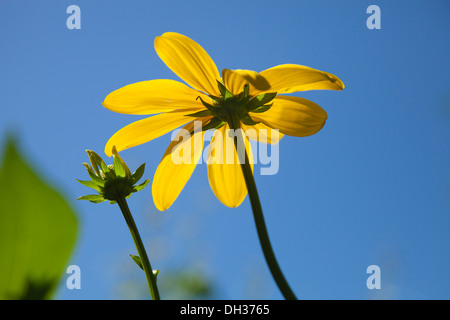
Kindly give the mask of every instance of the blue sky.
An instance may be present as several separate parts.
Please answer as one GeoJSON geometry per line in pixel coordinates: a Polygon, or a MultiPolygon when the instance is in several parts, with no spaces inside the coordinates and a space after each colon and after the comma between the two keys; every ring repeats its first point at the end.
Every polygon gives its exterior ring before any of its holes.
{"type": "MultiPolygon", "coordinates": [[[[108,93],[130,83],[153,79],[179,79],[157,56],[153,46],[154,38],[168,31],[183,33],[200,43],[220,68],[262,70],[279,64],[290,63],[305,65],[335,74],[346,84],[344,92],[320,91],[296,93],[321,105],[328,113],[327,125],[318,134],[305,138],[284,137],[280,144],[280,168],[275,176],[255,176],[272,244],[282,269],[296,294],[302,299],[450,299],[450,233],[450,178],[449,174],[450,74],[449,58],[450,3],[444,0],[424,1],[218,1],[22,1],[2,0],[0,4],[0,71],[0,135],[15,131],[23,152],[49,181],[59,187],[77,210],[81,226],[78,242],[69,264],[79,265],[82,273],[82,289],[70,291],[62,284],[57,297],[61,299],[112,299],[139,296],[123,290],[124,282],[142,276],[129,259],[128,254],[135,254],[134,245],[118,208],[107,204],[98,205],[74,200],[90,191],[74,180],[87,178],[82,162],[87,162],[86,148],[102,154],[105,143],[116,130],[142,117],[114,113],[102,107],[101,102],[108,93]],[[74,4],[81,8],[81,30],[70,30],[66,27],[67,7],[74,4]],[[368,30],[366,8],[373,3],[381,8],[381,30],[368,30]],[[366,267],[376,264],[381,268],[381,290],[368,290],[366,267]]],[[[150,188],[133,196],[129,203],[146,244],[153,267],[163,271],[184,268],[201,271],[214,285],[216,299],[282,299],[268,271],[260,249],[248,199],[237,209],[226,208],[216,199],[208,184],[206,164],[197,166],[193,176],[172,207],[164,213],[158,212],[152,202],[150,188]]],[[[122,156],[132,169],[145,161],[147,170],[145,176],[151,179],[170,140],[169,134],[146,144],[121,152],[122,156]]]]}

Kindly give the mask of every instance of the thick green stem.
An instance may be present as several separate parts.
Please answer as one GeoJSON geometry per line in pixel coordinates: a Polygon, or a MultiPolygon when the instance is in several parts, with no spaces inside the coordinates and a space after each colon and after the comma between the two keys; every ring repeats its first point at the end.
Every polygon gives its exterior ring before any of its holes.
{"type": "Polygon", "coordinates": [[[117,202],[122,212],[131,234],[140,258],[142,263],[143,269],[145,273],[151,296],[152,300],[160,300],[159,292],[156,283],[156,277],[154,274],[147,255],[146,251],[131,213],[125,198],[122,196],[117,197],[117,202]]]}
{"type": "Polygon", "coordinates": [[[243,174],[248,191],[248,193],[252,209],[259,240],[267,263],[271,273],[279,289],[286,300],[297,300],[297,299],[286,280],[279,266],[271,245],[268,234],[256,185],[253,174],[245,148],[240,148],[244,150],[243,155],[238,148],[238,143],[245,143],[244,139],[241,135],[240,127],[239,122],[233,119],[233,123],[230,124],[230,127],[235,130],[235,147],[240,161],[243,174]]]}

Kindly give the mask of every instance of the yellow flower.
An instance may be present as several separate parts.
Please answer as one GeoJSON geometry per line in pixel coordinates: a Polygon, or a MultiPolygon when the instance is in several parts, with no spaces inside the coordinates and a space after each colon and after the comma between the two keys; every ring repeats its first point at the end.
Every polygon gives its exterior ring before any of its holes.
{"type": "MultiPolygon", "coordinates": [[[[201,121],[205,128],[215,129],[210,145],[209,157],[222,157],[220,150],[234,140],[225,133],[233,126],[232,119],[244,130],[254,128],[261,133],[249,138],[266,141],[267,135],[271,128],[279,130],[280,134],[302,137],[317,133],[324,125],[327,117],[326,113],[320,106],[304,98],[282,95],[299,91],[324,89],[333,90],[341,90],[345,87],[340,79],[331,74],[304,66],[291,64],[278,65],[258,73],[250,70],[235,70],[223,69],[221,77],[214,62],[203,48],[193,40],[181,34],[169,32],[157,37],[154,44],[157,54],[170,69],[190,86],[174,80],[162,79],[144,81],[128,85],[109,94],[103,103],[104,107],[115,112],[138,115],[154,115],[125,126],[111,137],[105,146],[105,153],[110,157],[114,147],[119,151],[145,143],[172,131],[182,126],[190,132],[194,132],[194,121],[201,121]],[[231,113],[231,119],[225,115],[231,113]]],[[[202,154],[204,131],[192,133],[189,139],[175,140],[168,147],[156,171],[152,184],[152,193],[156,207],[161,211],[169,208],[178,196],[192,174],[202,154]],[[202,148],[192,148],[190,163],[174,163],[171,156],[172,152],[183,144],[194,144],[199,142],[202,148]]],[[[223,204],[230,207],[238,207],[246,196],[247,190],[240,165],[207,161],[209,183],[214,193],[223,204]]],[[[245,150],[251,159],[251,152],[246,136],[245,150]]]]}

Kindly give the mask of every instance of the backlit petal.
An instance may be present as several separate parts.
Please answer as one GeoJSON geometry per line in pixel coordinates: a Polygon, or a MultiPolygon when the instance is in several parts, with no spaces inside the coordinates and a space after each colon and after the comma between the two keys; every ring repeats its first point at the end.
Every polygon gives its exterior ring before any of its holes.
{"type": "Polygon", "coordinates": [[[240,93],[243,89],[244,85],[248,83],[250,86],[250,95],[254,96],[260,93],[267,92],[275,92],[279,94],[311,90],[341,90],[345,87],[341,80],[332,74],[308,67],[294,64],[284,64],[267,69],[259,73],[251,70],[233,70],[225,69],[222,71],[224,84],[234,94],[240,93]]]}
{"type": "Polygon", "coordinates": [[[276,129],[270,127],[261,122],[255,125],[248,126],[241,123],[242,128],[249,139],[264,143],[275,144],[279,142],[279,141],[284,135],[276,129]]]}
{"type": "Polygon", "coordinates": [[[235,95],[236,95],[243,91],[245,84],[250,84],[250,88],[249,92],[251,96],[253,96],[263,91],[270,89],[270,85],[266,79],[264,78],[256,71],[239,69],[235,70],[224,69],[222,70],[223,80],[224,84],[229,91],[235,95]]]}
{"type": "Polygon", "coordinates": [[[280,132],[287,135],[300,137],[307,136],[317,133],[324,125],[327,118],[326,112],[318,105],[313,102],[303,98],[287,96],[277,96],[273,101],[273,105],[268,111],[261,113],[250,113],[253,120],[260,121],[270,127],[275,129],[279,129],[280,132]]]}
{"type": "Polygon", "coordinates": [[[115,146],[118,152],[147,142],[159,137],[193,120],[192,117],[186,116],[184,115],[189,112],[194,112],[201,109],[199,109],[188,111],[183,110],[181,111],[173,111],[152,116],[132,123],[117,131],[108,141],[105,147],[105,153],[107,156],[111,156],[113,146],[115,146]]]}
{"type": "Polygon", "coordinates": [[[270,68],[260,72],[260,75],[267,80],[271,87],[261,91],[273,92],[277,92],[278,94],[289,93],[300,91],[315,90],[342,90],[344,86],[343,82],[337,77],[329,73],[308,67],[294,64],[285,64],[270,68]]]}
{"type": "Polygon", "coordinates": [[[107,96],[103,102],[103,106],[108,109],[120,113],[141,115],[148,114],[153,114],[170,111],[177,109],[190,108],[201,106],[201,102],[195,99],[200,95],[205,99],[205,95],[191,88],[180,82],[166,79],[160,79],[156,80],[144,81],[128,85],[114,91],[107,96]]]}
{"type": "Polygon", "coordinates": [[[167,210],[171,206],[178,196],[191,176],[202,154],[203,148],[203,140],[204,132],[201,127],[202,121],[195,122],[193,121],[184,126],[170,144],[165,153],[155,173],[152,184],[152,193],[154,202],[157,209],[161,211],[167,210]],[[187,133],[195,131],[193,135],[187,133]]]}
{"type": "Polygon", "coordinates": [[[205,50],[197,43],[193,40],[183,35],[173,32],[169,32],[155,38],[155,49],[158,55],[170,69],[188,84],[194,88],[215,96],[219,96],[219,93],[216,80],[220,80],[220,75],[214,62],[205,50]]]}
{"type": "MultiPolygon", "coordinates": [[[[229,136],[230,131],[228,125],[226,125],[215,131],[208,150],[208,176],[210,185],[217,198],[225,205],[229,207],[238,207],[243,201],[247,194],[247,189],[238,157],[234,144],[233,138],[229,136]]],[[[249,141],[245,137],[245,149],[248,155],[253,170],[253,158],[249,141]]]]}

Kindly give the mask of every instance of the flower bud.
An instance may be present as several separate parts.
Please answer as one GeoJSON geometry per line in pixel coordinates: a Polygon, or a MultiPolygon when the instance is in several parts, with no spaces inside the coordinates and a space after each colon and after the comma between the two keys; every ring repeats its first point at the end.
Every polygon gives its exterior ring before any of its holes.
{"type": "Polygon", "coordinates": [[[144,172],[145,164],[142,164],[132,175],[127,165],[119,155],[115,147],[113,149],[113,164],[107,165],[99,155],[93,151],[89,150],[86,150],[90,160],[92,167],[88,163],[83,163],[87,170],[91,180],[85,181],[77,180],[82,184],[95,190],[99,193],[95,195],[86,195],[77,199],[80,200],[88,200],[95,203],[99,203],[108,200],[112,203],[115,203],[121,197],[128,197],[133,193],[140,191],[149,183],[148,179],[139,185],[135,185],[141,178],[144,172]]]}

